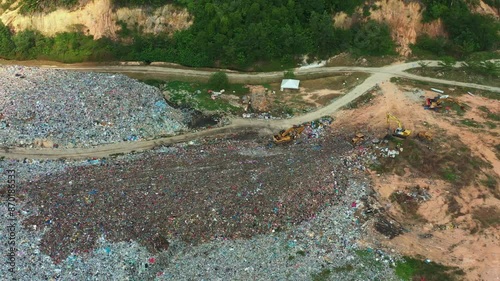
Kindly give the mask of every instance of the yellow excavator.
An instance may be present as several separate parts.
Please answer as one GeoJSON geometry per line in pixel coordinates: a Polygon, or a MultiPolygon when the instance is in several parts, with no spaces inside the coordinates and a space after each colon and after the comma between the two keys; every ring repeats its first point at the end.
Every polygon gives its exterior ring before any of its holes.
{"type": "Polygon", "coordinates": [[[396,122],[397,122],[398,126],[393,132],[392,135],[398,137],[402,138],[406,138],[411,135],[411,131],[403,128],[401,121],[396,117],[393,115],[389,113],[387,113],[387,123],[390,128],[390,121],[392,120],[396,122]]]}
{"type": "Polygon", "coordinates": [[[280,134],[274,135],[273,139],[276,144],[286,143],[291,141],[295,139],[304,131],[305,127],[306,126],[300,125],[302,126],[294,126],[286,130],[283,130],[278,133],[280,134]]]}

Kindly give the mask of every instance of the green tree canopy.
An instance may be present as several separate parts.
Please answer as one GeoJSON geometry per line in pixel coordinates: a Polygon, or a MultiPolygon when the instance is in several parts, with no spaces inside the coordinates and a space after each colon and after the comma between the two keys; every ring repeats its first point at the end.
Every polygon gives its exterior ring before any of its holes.
{"type": "Polygon", "coordinates": [[[216,72],[210,76],[208,85],[209,84],[214,90],[219,90],[227,88],[229,86],[229,82],[227,74],[224,72],[216,72]]]}
{"type": "Polygon", "coordinates": [[[391,33],[388,25],[371,20],[364,24],[359,24],[353,27],[355,34],[353,40],[353,44],[354,52],[358,54],[367,55],[383,55],[394,54],[394,43],[392,40],[391,33]]]}
{"type": "Polygon", "coordinates": [[[13,41],[12,40],[12,36],[11,32],[8,27],[3,24],[1,20],[0,22],[0,57],[7,58],[11,56],[14,51],[15,47],[15,45],[13,41]]]}

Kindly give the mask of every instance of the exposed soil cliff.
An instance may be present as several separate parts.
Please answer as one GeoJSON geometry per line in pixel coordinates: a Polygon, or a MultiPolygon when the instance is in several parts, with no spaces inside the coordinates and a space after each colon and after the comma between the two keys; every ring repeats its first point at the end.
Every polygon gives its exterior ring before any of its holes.
{"type": "Polygon", "coordinates": [[[105,36],[115,37],[117,31],[121,28],[116,22],[123,21],[130,25],[138,24],[146,33],[156,33],[164,32],[171,33],[175,31],[188,28],[192,23],[192,19],[186,9],[179,8],[169,4],[156,9],[134,8],[125,8],[113,9],[112,5],[110,0],[96,0],[92,1],[82,1],[82,6],[73,10],[61,9],[45,14],[43,13],[37,13],[30,15],[18,15],[18,1],[11,5],[9,9],[0,12],[0,19],[15,32],[31,28],[38,30],[46,35],[53,35],[59,32],[72,31],[78,30],[98,38],[105,36]]]}
{"type": "MultiPolygon", "coordinates": [[[[369,18],[381,22],[385,22],[391,27],[393,38],[398,46],[397,51],[402,55],[406,56],[412,53],[408,45],[416,42],[417,36],[426,33],[432,36],[446,36],[443,26],[439,20],[428,23],[422,23],[422,8],[420,4],[415,2],[406,3],[399,0],[389,0],[387,1],[379,1],[374,4],[370,10],[370,14],[369,18]],[[379,7],[374,10],[374,6],[379,7]]],[[[335,26],[344,28],[348,28],[354,21],[353,17],[348,17],[345,13],[341,13],[334,16],[335,26]]]]}
{"type": "MultiPolygon", "coordinates": [[[[369,18],[381,22],[385,22],[391,27],[393,38],[398,46],[397,51],[402,55],[406,56],[412,54],[409,45],[415,43],[417,37],[422,34],[428,34],[433,37],[438,36],[447,36],[442,23],[439,19],[428,23],[422,23],[422,18],[423,8],[420,3],[397,0],[388,0],[384,1],[379,1],[375,2],[371,9],[369,18]]],[[[349,28],[356,19],[348,16],[344,13],[339,13],[334,16],[334,25],[338,27],[349,28]]],[[[480,4],[475,9],[475,11],[482,14],[488,14],[498,18],[498,12],[480,0],[480,4]]],[[[358,14],[363,14],[363,10],[359,9],[358,14]]]]}

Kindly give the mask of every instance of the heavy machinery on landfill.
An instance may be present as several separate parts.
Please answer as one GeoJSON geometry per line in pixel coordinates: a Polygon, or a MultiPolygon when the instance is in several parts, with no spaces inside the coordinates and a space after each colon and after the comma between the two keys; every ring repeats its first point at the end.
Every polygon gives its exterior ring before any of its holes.
{"type": "Polygon", "coordinates": [[[451,97],[448,95],[439,95],[434,98],[426,98],[424,106],[427,109],[438,110],[442,108],[442,104],[443,102],[450,103],[454,103],[458,105],[461,109],[465,111],[465,106],[460,102],[456,99],[451,97]]]}
{"type": "Polygon", "coordinates": [[[276,144],[286,143],[291,141],[295,139],[304,131],[305,127],[304,125],[299,125],[301,126],[294,126],[286,130],[283,130],[278,133],[280,134],[274,135],[273,139],[276,144]]]}
{"type": "Polygon", "coordinates": [[[390,122],[391,120],[397,122],[398,126],[392,133],[392,135],[398,137],[402,138],[406,138],[411,135],[411,131],[403,128],[401,121],[396,117],[393,115],[389,113],[387,113],[387,123],[390,128],[390,122]]]}
{"type": "Polygon", "coordinates": [[[352,138],[351,142],[352,140],[353,145],[356,145],[363,141],[364,141],[364,135],[361,133],[356,133],[356,135],[352,138]]]}
{"type": "Polygon", "coordinates": [[[433,140],[433,136],[430,132],[426,131],[422,131],[417,134],[417,138],[418,138],[422,140],[426,140],[431,141],[433,140]]]}

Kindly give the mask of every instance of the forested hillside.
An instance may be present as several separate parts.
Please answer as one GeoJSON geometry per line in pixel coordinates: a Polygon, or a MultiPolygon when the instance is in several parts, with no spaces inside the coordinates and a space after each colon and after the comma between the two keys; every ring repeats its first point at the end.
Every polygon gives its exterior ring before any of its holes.
{"type": "MultiPolygon", "coordinates": [[[[422,0],[423,3],[426,7],[423,20],[428,21],[441,18],[448,34],[448,38],[441,37],[435,38],[430,38],[427,36],[423,36],[416,41],[415,50],[418,53],[422,51],[431,53],[437,55],[447,55],[459,58],[463,58],[475,52],[479,52],[496,50],[499,46],[499,36],[500,26],[499,21],[490,16],[477,14],[470,11],[470,7],[478,4],[478,0],[422,0]]],[[[489,0],[489,4],[496,8],[500,8],[500,1],[496,0],[489,0]]]]}
{"type": "MultiPolygon", "coordinates": [[[[194,18],[194,23],[189,29],[176,32],[173,36],[166,34],[144,34],[138,26],[130,26],[123,22],[117,22],[121,27],[118,40],[103,38],[97,40],[78,32],[59,34],[49,39],[33,29],[14,34],[4,26],[0,26],[0,56],[6,58],[29,59],[50,59],[71,62],[90,60],[121,60],[168,61],[190,66],[218,66],[245,68],[260,62],[273,63],[277,65],[289,65],[302,55],[307,54],[313,57],[322,58],[348,51],[355,55],[383,55],[395,53],[395,45],[391,38],[391,30],[386,24],[369,20],[369,11],[378,8],[361,0],[239,0],[233,1],[211,0],[113,0],[114,8],[146,5],[156,7],[169,3],[185,7],[194,18]],[[332,15],[342,11],[352,16],[354,23],[350,29],[334,28],[332,15]]],[[[424,20],[442,19],[450,38],[432,38],[421,35],[413,48],[417,55],[453,56],[461,59],[475,52],[493,51],[498,47],[500,26],[493,17],[471,13],[475,0],[423,0],[424,10],[424,20]]],[[[23,0],[22,12],[48,11],[57,6],[74,7],[79,2],[75,0],[23,0]]]]}

